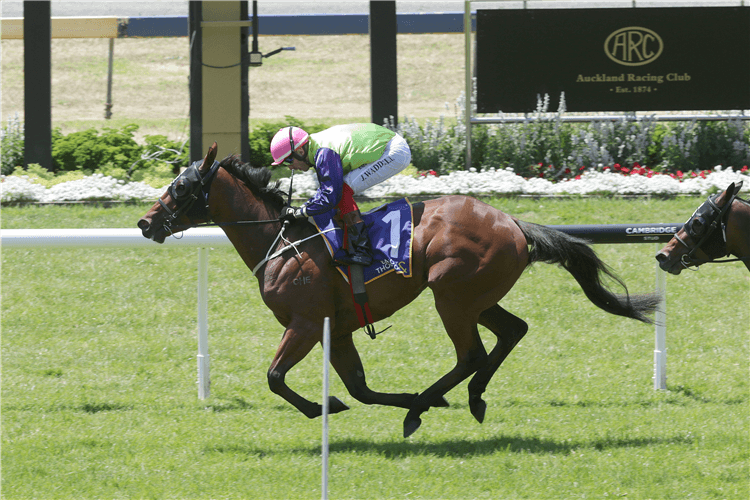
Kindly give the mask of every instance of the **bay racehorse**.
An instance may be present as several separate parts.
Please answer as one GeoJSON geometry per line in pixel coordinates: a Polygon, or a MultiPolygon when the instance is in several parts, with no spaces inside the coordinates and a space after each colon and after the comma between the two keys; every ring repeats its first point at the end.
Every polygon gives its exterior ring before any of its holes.
{"type": "MultiPolygon", "coordinates": [[[[421,425],[420,415],[431,407],[448,406],[443,395],[473,374],[468,387],[470,411],[481,424],[487,406],[481,397],[495,371],[527,331],[527,323],[498,305],[527,267],[536,261],[559,264],[573,275],[590,301],[605,311],[648,323],[661,298],[654,294],[629,295],[626,288],[584,241],[535,224],[520,221],[469,196],[449,196],[413,204],[412,278],[405,278],[393,272],[367,284],[368,302],[374,322],[388,317],[414,300],[428,286],[433,292],[436,309],[456,350],[456,366],[421,393],[382,393],[369,389],[352,334],[361,326],[355,312],[350,285],[331,264],[331,255],[314,225],[300,220],[286,227],[278,219],[285,197],[277,186],[269,186],[270,170],[246,165],[233,155],[217,163],[215,142],[202,162],[196,162],[176,178],[164,194],[137,223],[144,236],[160,243],[170,234],[211,221],[221,227],[248,267],[256,272],[261,296],[286,331],[267,373],[269,388],[311,419],[322,414],[321,405],[305,399],[285,384],[285,375],[321,341],[324,317],[331,318],[331,363],[351,395],[361,403],[388,405],[407,409],[403,432],[408,437],[421,425]],[[487,354],[477,330],[480,324],[497,336],[497,344],[487,354]],[[615,294],[600,282],[606,274],[623,286],[625,294],[615,294]],[[268,255],[293,246],[293,250],[266,261],[268,255]]],[[[329,398],[330,414],[345,410],[349,407],[333,396],[329,398]]]]}
{"type": "Polygon", "coordinates": [[[677,276],[683,269],[687,269],[711,262],[722,262],[743,261],[745,266],[750,270],[750,202],[741,199],[737,196],[744,182],[733,183],[723,192],[711,196],[701,205],[668,243],[656,255],[660,268],[677,276]],[[717,260],[733,254],[735,259],[717,260]]]}

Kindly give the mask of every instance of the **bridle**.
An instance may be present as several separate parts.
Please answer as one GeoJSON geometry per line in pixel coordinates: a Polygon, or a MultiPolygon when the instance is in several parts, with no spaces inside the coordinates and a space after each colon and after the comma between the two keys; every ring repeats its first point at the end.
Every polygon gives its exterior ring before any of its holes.
{"type": "Polygon", "coordinates": [[[219,162],[215,161],[205,176],[200,173],[199,167],[203,164],[203,160],[193,162],[188,168],[175,178],[168,188],[167,191],[176,204],[175,209],[171,209],[161,198],[157,201],[168,214],[163,223],[163,227],[169,234],[173,235],[172,225],[180,216],[189,212],[194,206],[196,201],[200,199],[204,202],[197,205],[193,213],[199,215],[207,213],[208,192],[211,183],[219,167],[219,162]]]}
{"type": "MultiPolygon", "coordinates": [[[[195,216],[208,216],[208,196],[211,184],[221,164],[216,160],[205,175],[201,175],[199,167],[203,164],[203,160],[195,161],[171,183],[167,191],[175,202],[177,207],[173,210],[160,198],[158,202],[168,215],[163,222],[163,227],[170,235],[174,236],[173,224],[182,214],[189,214],[195,216]],[[195,204],[200,199],[201,203],[195,204]]],[[[190,228],[197,227],[238,225],[272,223],[279,223],[278,218],[268,220],[251,220],[216,223],[212,222],[186,225],[179,226],[178,232],[190,228]]]]}
{"type": "MultiPolygon", "coordinates": [[[[170,235],[174,236],[172,225],[183,213],[198,216],[208,215],[208,193],[214,177],[220,165],[216,160],[205,176],[201,175],[199,168],[203,163],[202,161],[195,161],[171,183],[167,191],[176,203],[176,209],[171,209],[161,198],[157,201],[168,214],[163,223],[163,227],[170,235]],[[195,204],[200,199],[203,203],[195,204]]],[[[284,237],[284,232],[289,225],[289,221],[285,221],[265,257],[252,270],[254,276],[265,263],[278,257],[289,250],[295,250],[300,258],[301,255],[297,247],[302,243],[331,231],[341,229],[336,227],[317,232],[310,236],[293,242],[284,237]],[[286,246],[275,252],[274,251],[280,241],[286,242],[286,246]]],[[[280,219],[271,219],[269,220],[250,220],[219,223],[203,223],[180,226],[180,230],[195,227],[218,226],[272,223],[280,223],[280,219]]],[[[291,201],[293,174],[290,183],[289,201],[291,201]]]]}
{"type": "Polygon", "coordinates": [[[728,255],[726,244],[726,223],[731,206],[738,194],[734,192],[722,208],[715,203],[720,194],[712,195],[698,208],[683,226],[683,228],[692,241],[699,242],[692,247],[676,233],[672,236],[689,251],[680,258],[680,262],[685,269],[690,269],[690,265],[697,267],[705,263],[722,263],[748,260],[748,258],[718,259],[728,255]],[[698,250],[702,250],[710,258],[707,260],[698,258],[696,254],[698,250]]]}

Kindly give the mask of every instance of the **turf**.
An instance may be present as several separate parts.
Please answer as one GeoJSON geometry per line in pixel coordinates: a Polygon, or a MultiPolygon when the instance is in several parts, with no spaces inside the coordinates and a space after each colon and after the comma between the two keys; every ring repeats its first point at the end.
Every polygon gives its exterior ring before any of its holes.
{"type": "MultiPolygon", "coordinates": [[[[196,251],[164,248],[155,249],[2,249],[2,498],[320,498],[320,419],[309,420],[268,390],[265,373],[283,331],[260,300],[255,282],[232,248],[210,250],[209,317],[212,385],[210,399],[198,400],[196,382],[196,251]]],[[[530,324],[530,330],[488,385],[486,421],[481,426],[469,415],[465,382],[446,395],[452,407],[425,413],[421,429],[406,441],[400,436],[404,410],[361,405],[349,395],[334,375],[331,390],[352,408],[331,418],[330,498],[569,498],[625,496],[629,498],[748,498],[748,483],[748,359],[750,279],[742,265],[726,263],[668,278],[667,391],[653,390],[653,327],[605,314],[589,303],[568,274],[554,266],[536,264],[501,303],[530,324]]],[[[374,342],[358,331],[355,336],[372,388],[391,391],[421,391],[453,366],[454,354],[427,293],[386,322],[395,326],[374,342]]],[[[582,224],[683,221],[702,200],[534,199],[507,198],[489,202],[526,220],[546,224],[582,224]]],[[[147,208],[143,205],[105,207],[3,207],[2,228],[131,227],[147,208]]],[[[596,245],[599,255],[623,278],[632,292],[653,290],[655,244],[596,245]]],[[[320,400],[322,351],[317,348],[287,376],[288,384],[307,397],[320,400]]]]}

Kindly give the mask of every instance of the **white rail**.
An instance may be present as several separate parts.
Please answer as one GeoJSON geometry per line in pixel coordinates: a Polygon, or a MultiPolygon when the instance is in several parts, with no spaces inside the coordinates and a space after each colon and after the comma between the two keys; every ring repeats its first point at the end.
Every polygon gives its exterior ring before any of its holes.
{"type": "Polygon", "coordinates": [[[198,248],[198,292],[197,307],[198,329],[198,353],[197,357],[198,375],[198,397],[203,400],[210,396],[210,371],[208,347],[208,247],[231,246],[231,243],[220,228],[195,228],[182,234],[180,238],[168,238],[161,246],[143,237],[139,229],[117,228],[119,229],[8,229],[0,231],[0,240],[3,249],[14,248],[68,248],[145,247],[152,249],[169,249],[177,247],[191,247],[198,248]]]}
{"type": "MultiPolygon", "coordinates": [[[[14,248],[73,248],[140,247],[154,249],[168,249],[176,247],[189,247],[198,248],[198,298],[197,303],[198,339],[198,397],[205,400],[210,394],[210,368],[208,346],[208,247],[232,246],[221,228],[211,228],[194,228],[182,234],[180,238],[170,237],[161,246],[143,237],[139,229],[120,228],[114,229],[10,229],[0,230],[0,241],[3,249],[14,248]]],[[[656,315],[656,339],[654,371],[654,389],[666,389],[666,301],[656,315]]],[[[656,265],[656,290],[666,294],[666,274],[656,265]]],[[[608,226],[589,226],[601,230],[608,226]]]]}
{"type": "Polygon", "coordinates": [[[6,229],[0,231],[0,239],[4,248],[62,247],[148,247],[154,249],[160,248],[189,247],[230,246],[231,243],[220,228],[195,228],[182,234],[180,238],[167,238],[164,244],[160,245],[143,237],[140,229],[135,228],[97,229],[6,229]]]}

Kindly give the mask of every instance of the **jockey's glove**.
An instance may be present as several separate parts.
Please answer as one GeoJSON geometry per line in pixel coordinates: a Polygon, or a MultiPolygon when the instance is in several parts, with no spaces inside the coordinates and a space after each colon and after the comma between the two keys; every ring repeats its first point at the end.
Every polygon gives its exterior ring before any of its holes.
{"type": "Polygon", "coordinates": [[[297,219],[306,218],[307,216],[304,211],[304,207],[296,207],[288,206],[283,208],[280,215],[279,220],[283,222],[292,222],[297,219]]]}

